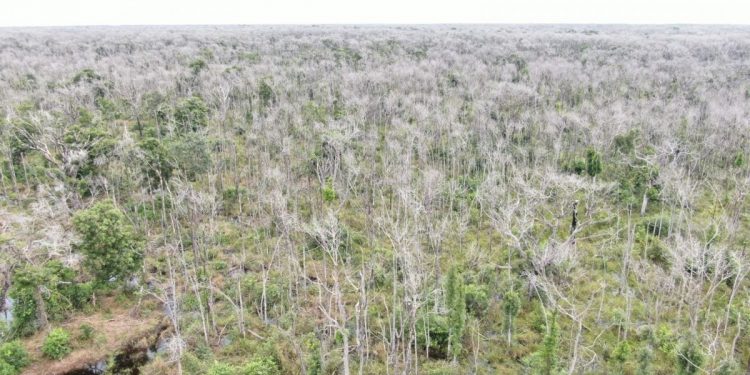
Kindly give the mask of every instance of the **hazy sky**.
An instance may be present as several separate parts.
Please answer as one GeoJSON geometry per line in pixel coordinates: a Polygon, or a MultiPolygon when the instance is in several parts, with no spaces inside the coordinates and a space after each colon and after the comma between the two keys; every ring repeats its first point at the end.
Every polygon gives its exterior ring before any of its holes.
{"type": "Polygon", "coordinates": [[[343,23],[691,23],[750,24],[750,0],[453,0],[244,0],[0,0],[0,26],[99,25],[146,24],[280,24],[343,23]]]}

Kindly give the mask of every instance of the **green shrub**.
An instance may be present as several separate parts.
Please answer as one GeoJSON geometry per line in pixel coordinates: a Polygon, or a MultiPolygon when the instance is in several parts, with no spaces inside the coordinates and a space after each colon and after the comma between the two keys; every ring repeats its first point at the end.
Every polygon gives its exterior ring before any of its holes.
{"type": "Polygon", "coordinates": [[[642,347],[637,356],[638,365],[637,370],[637,375],[647,375],[652,373],[652,367],[651,365],[654,355],[650,347],[647,346],[642,347]]]}
{"type": "Polygon", "coordinates": [[[276,363],[272,358],[266,357],[261,357],[253,360],[249,362],[240,369],[239,375],[277,375],[281,374],[281,373],[276,363]]]}
{"type": "Polygon", "coordinates": [[[623,363],[627,361],[631,355],[632,349],[631,345],[627,341],[623,341],[619,343],[614,349],[611,355],[614,360],[618,362],[623,363]]]}
{"type": "Polygon", "coordinates": [[[743,372],[740,366],[736,361],[729,359],[722,361],[717,372],[717,375],[739,375],[743,373],[743,372]]]}
{"type": "Polygon", "coordinates": [[[322,368],[322,360],[320,350],[320,344],[319,340],[315,337],[314,333],[310,333],[305,336],[303,343],[306,352],[307,352],[305,360],[306,364],[307,372],[310,375],[320,375],[322,368]]]}
{"type": "Polygon", "coordinates": [[[337,197],[337,195],[332,182],[329,178],[322,190],[322,193],[324,201],[329,202],[330,202],[334,201],[337,197]]]}
{"type": "Polygon", "coordinates": [[[220,362],[215,362],[209,369],[207,373],[209,375],[234,375],[237,373],[234,367],[231,366],[231,365],[220,362]]]}
{"type": "Polygon", "coordinates": [[[206,373],[206,365],[207,363],[198,358],[196,355],[190,352],[186,352],[188,353],[184,353],[181,359],[182,367],[185,374],[190,375],[201,375],[206,373]]]}
{"type": "Polygon", "coordinates": [[[3,344],[0,347],[0,362],[4,362],[10,365],[19,370],[28,365],[29,363],[28,353],[26,351],[19,341],[12,341],[3,344]]]}
{"type": "Polygon", "coordinates": [[[81,82],[92,83],[93,81],[97,81],[102,79],[102,77],[96,73],[93,69],[87,68],[82,70],[78,73],[72,78],[73,83],[77,83],[81,82]]]}
{"type": "Polygon", "coordinates": [[[489,294],[485,285],[469,284],[464,287],[465,293],[465,297],[467,310],[475,316],[477,317],[481,317],[485,315],[489,306],[489,294]]]}
{"type": "Polygon", "coordinates": [[[570,170],[576,174],[581,175],[586,171],[586,163],[584,159],[577,158],[573,160],[572,160],[570,164],[570,170]]]}
{"type": "Polygon", "coordinates": [[[665,354],[670,355],[674,353],[676,348],[676,340],[674,334],[669,326],[662,324],[657,329],[655,333],[655,340],[658,347],[661,352],[665,354]]]}
{"type": "Polygon", "coordinates": [[[49,358],[57,360],[61,359],[68,355],[71,351],[69,333],[65,330],[61,328],[55,328],[46,337],[42,346],[42,353],[49,358]]]}
{"type": "Polygon", "coordinates": [[[448,352],[449,331],[447,318],[443,316],[428,313],[417,320],[417,341],[419,346],[425,350],[429,349],[430,358],[438,358],[443,359],[447,358],[448,352]]]}
{"type": "Polygon", "coordinates": [[[4,361],[0,360],[0,375],[16,375],[20,373],[19,369],[16,368],[10,364],[4,361]]]}
{"type": "Polygon", "coordinates": [[[691,375],[701,373],[701,368],[704,362],[704,354],[696,339],[690,339],[683,342],[678,351],[677,354],[678,373],[682,375],[691,375]]]}
{"type": "Polygon", "coordinates": [[[457,375],[463,373],[462,368],[451,363],[446,361],[431,361],[423,364],[420,373],[428,375],[457,375]]]}
{"type": "Polygon", "coordinates": [[[87,324],[82,324],[79,328],[80,332],[78,338],[83,341],[87,341],[91,339],[93,336],[95,332],[94,328],[91,325],[87,324]]]}

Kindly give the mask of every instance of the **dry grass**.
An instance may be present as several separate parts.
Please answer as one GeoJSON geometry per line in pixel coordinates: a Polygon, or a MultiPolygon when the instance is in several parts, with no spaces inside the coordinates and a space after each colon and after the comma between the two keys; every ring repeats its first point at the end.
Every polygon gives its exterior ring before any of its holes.
{"type": "MultiPolygon", "coordinates": [[[[125,346],[133,344],[139,345],[147,345],[146,338],[154,333],[155,329],[160,326],[162,319],[161,314],[151,314],[147,316],[136,316],[131,308],[125,307],[115,307],[106,312],[96,312],[92,314],[77,314],[59,326],[64,328],[70,332],[73,351],[67,356],[61,360],[57,361],[46,358],[41,351],[42,344],[49,330],[39,332],[22,341],[30,355],[33,364],[24,369],[23,374],[32,375],[55,375],[82,368],[89,364],[105,359],[125,346]],[[78,337],[81,331],[81,326],[86,324],[94,328],[94,336],[89,340],[83,341],[78,337]]],[[[111,301],[106,301],[106,305],[116,305],[111,301]]]]}

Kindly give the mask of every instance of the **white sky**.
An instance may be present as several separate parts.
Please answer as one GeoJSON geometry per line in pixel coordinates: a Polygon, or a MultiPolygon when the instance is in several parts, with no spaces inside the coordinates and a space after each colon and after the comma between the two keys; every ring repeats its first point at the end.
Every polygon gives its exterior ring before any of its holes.
{"type": "Polygon", "coordinates": [[[658,23],[741,24],[750,24],[750,0],[451,0],[210,0],[0,0],[0,26],[115,25],[174,24],[278,24],[351,23],[658,23]]]}

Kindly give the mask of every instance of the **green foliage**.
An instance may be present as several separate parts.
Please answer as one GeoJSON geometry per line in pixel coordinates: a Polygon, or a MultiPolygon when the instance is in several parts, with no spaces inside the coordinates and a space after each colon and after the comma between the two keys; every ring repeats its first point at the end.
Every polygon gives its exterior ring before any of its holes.
{"type": "Polygon", "coordinates": [[[626,133],[615,136],[613,141],[615,150],[623,154],[630,155],[635,149],[635,140],[638,134],[638,130],[631,130],[626,133]]]}
{"type": "Polygon", "coordinates": [[[276,362],[273,358],[267,357],[259,357],[252,360],[243,366],[240,370],[238,375],[280,375],[281,373],[276,362]]]}
{"type": "Polygon", "coordinates": [[[87,68],[82,70],[78,73],[72,78],[73,83],[78,83],[82,82],[91,83],[102,79],[102,77],[96,73],[93,69],[87,68]]]}
{"type": "MultiPolygon", "coordinates": [[[[168,155],[174,162],[174,164],[189,180],[194,181],[197,177],[206,172],[210,169],[211,157],[205,136],[194,133],[188,133],[169,142],[169,151],[162,156],[166,157],[168,155]]],[[[162,171],[170,167],[168,162],[167,165],[160,165],[162,171]]]]}
{"type": "Polygon", "coordinates": [[[519,296],[517,292],[513,290],[509,290],[503,297],[504,326],[505,332],[506,330],[508,344],[510,344],[512,339],[512,335],[514,328],[514,322],[520,310],[521,305],[521,301],[519,296]]]}
{"type": "MultiPolygon", "coordinates": [[[[101,174],[105,169],[106,165],[106,161],[114,149],[116,142],[102,127],[91,123],[91,119],[87,117],[87,111],[81,111],[80,125],[74,125],[67,128],[63,136],[63,141],[67,148],[72,151],[75,150],[81,152],[84,157],[72,159],[68,168],[73,171],[74,177],[82,181],[84,178],[101,174]]],[[[80,193],[86,194],[90,193],[86,184],[79,186],[86,189],[80,193]]]]}
{"type": "Polygon", "coordinates": [[[275,101],[275,95],[273,89],[269,83],[265,79],[260,82],[258,89],[258,95],[260,99],[261,103],[263,107],[267,107],[275,101]]]}
{"type": "Polygon", "coordinates": [[[675,354],[676,346],[677,341],[674,334],[668,325],[660,325],[655,333],[655,340],[659,350],[663,353],[670,356],[675,354]]]}
{"type": "Polygon", "coordinates": [[[522,57],[516,54],[511,54],[507,59],[508,62],[515,66],[516,70],[513,76],[512,81],[515,83],[519,82],[529,77],[528,62],[522,57]]]}
{"type": "Polygon", "coordinates": [[[735,361],[731,359],[723,360],[716,373],[718,375],[739,375],[743,374],[743,370],[742,370],[740,365],[735,361]]]}
{"type": "Polygon", "coordinates": [[[448,326],[449,330],[448,347],[454,359],[461,355],[462,348],[462,344],[466,320],[466,305],[463,276],[457,268],[453,266],[448,273],[445,287],[446,291],[446,306],[448,310],[448,326]]]}
{"type": "Polygon", "coordinates": [[[248,63],[253,64],[259,62],[261,58],[260,54],[257,52],[243,52],[238,55],[238,59],[241,60],[245,61],[248,63]]]}
{"type": "Polygon", "coordinates": [[[612,353],[612,358],[621,364],[625,362],[630,358],[632,351],[632,347],[628,341],[622,341],[616,345],[612,353]]]}
{"type": "Polygon", "coordinates": [[[116,119],[121,118],[122,114],[120,107],[117,103],[102,96],[95,99],[95,104],[101,113],[104,118],[110,121],[116,119]]]}
{"type": "Polygon", "coordinates": [[[430,357],[435,358],[445,358],[449,355],[448,346],[450,335],[450,331],[447,318],[443,316],[430,313],[425,313],[417,321],[417,341],[420,347],[425,350],[429,350],[430,357]]]}
{"type": "Polygon", "coordinates": [[[124,214],[110,202],[104,201],[96,203],[93,207],[76,213],[73,219],[74,227],[81,237],[81,241],[77,244],[76,249],[84,254],[84,266],[101,284],[106,283],[113,279],[123,281],[139,268],[142,257],[141,243],[134,233],[124,214]]]}
{"type": "Polygon", "coordinates": [[[207,67],[207,63],[202,59],[199,58],[194,60],[189,63],[189,67],[193,75],[197,75],[203,70],[207,67]]]}
{"type": "Polygon", "coordinates": [[[143,151],[144,159],[144,163],[142,167],[146,179],[150,186],[155,187],[161,186],[162,182],[166,183],[171,178],[173,166],[169,159],[169,153],[162,143],[157,139],[149,137],[143,140],[139,144],[139,148],[143,151]]]}
{"type": "Polygon", "coordinates": [[[652,201],[658,199],[658,194],[660,187],[654,183],[659,175],[658,168],[646,164],[641,160],[636,160],[626,165],[618,174],[619,185],[618,194],[620,200],[627,205],[635,205],[639,203],[641,198],[645,193],[652,201]]]}
{"type": "Polygon", "coordinates": [[[346,108],[341,97],[339,93],[337,92],[336,96],[333,101],[332,115],[333,115],[334,120],[339,120],[345,117],[347,113],[346,108]]]}
{"type": "Polygon", "coordinates": [[[20,373],[20,370],[16,368],[12,365],[4,361],[0,360],[0,375],[16,375],[20,373]]]}
{"type": "Polygon", "coordinates": [[[489,307],[490,297],[486,286],[472,283],[465,286],[465,296],[467,311],[479,318],[485,316],[489,307]]]}
{"type": "Polygon", "coordinates": [[[70,341],[70,337],[68,332],[62,328],[54,328],[47,336],[44,341],[41,349],[43,354],[47,357],[55,360],[59,360],[65,357],[71,352],[70,341]]]}
{"type": "Polygon", "coordinates": [[[541,360],[541,372],[545,375],[550,375],[556,372],[558,364],[559,333],[557,323],[557,312],[555,311],[551,318],[545,335],[543,340],[540,354],[541,360]]]}
{"type": "Polygon", "coordinates": [[[0,363],[4,362],[12,366],[14,369],[19,370],[23,368],[29,364],[29,357],[27,352],[19,341],[11,341],[0,345],[0,363]]]}
{"type": "Polygon", "coordinates": [[[242,187],[238,188],[231,187],[227,189],[222,192],[222,209],[226,215],[233,215],[237,214],[238,209],[239,205],[241,199],[247,199],[249,192],[247,189],[242,187]]]}
{"type": "Polygon", "coordinates": [[[314,101],[309,101],[302,107],[302,114],[305,121],[308,125],[315,123],[325,123],[327,119],[327,112],[325,106],[317,105],[314,101]]]}
{"type": "Polygon", "coordinates": [[[568,172],[577,174],[578,175],[582,175],[586,170],[586,160],[579,158],[575,158],[571,160],[565,165],[564,170],[568,172]]]}
{"type": "Polygon", "coordinates": [[[12,286],[9,291],[9,296],[14,299],[13,312],[13,334],[23,336],[35,332],[37,328],[37,319],[40,313],[38,303],[43,302],[45,308],[43,312],[51,320],[61,320],[71,309],[82,307],[88,300],[91,290],[89,284],[79,283],[75,280],[76,272],[66,267],[59,261],[50,261],[40,266],[28,264],[16,270],[13,275],[12,286]]]}
{"type": "Polygon", "coordinates": [[[78,339],[82,341],[87,341],[92,339],[94,335],[95,331],[95,329],[91,325],[84,323],[79,328],[80,333],[79,331],[78,339]]]}
{"type": "Polygon", "coordinates": [[[739,150],[734,157],[733,164],[733,166],[737,168],[741,168],[745,166],[746,164],[745,156],[744,152],[740,151],[739,150]]]}
{"type": "Polygon", "coordinates": [[[637,355],[637,359],[638,363],[637,372],[638,375],[647,375],[652,374],[652,362],[654,357],[653,352],[649,346],[643,346],[637,355]]]}
{"type": "Polygon", "coordinates": [[[221,362],[214,362],[212,366],[208,370],[207,375],[236,375],[237,373],[236,369],[232,366],[228,364],[221,362]]]}
{"type": "Polygon", "coordinates": [[[696,339],[691,338],[684,341],[677,352],[677,361],[678,373],[681,375],[691,375],[700,373],[705,359],[705,356],[696,339]]]}
{"type": "Polygon", "coordinates": [[[331,179],[327,179],[325,184],[322,189],[322,193],[324,201],[327,202],[331,202],[335,200],[336,200],[337,196],[336,192],[333,186],[332,180],[331,179]]]}
{"type": "Polygon", "coordinates": [[[594,177],[602,172],[601,156],[596,150],[589,148],[586,153],[586,170],[589,176],[594,177]]]}
{"type": "Polygon", "coordinates": [[[430,361],[432,362],[421,363],[420,374],[431,375],[460,375],[465,373],[461,367],[455,365],[455,364],[444,361],[430,361]]]}
{"type": "Polygon", "coordinates": [[[303,339],[303,343],[306,354],[305,362],[308,375],[322,375],[322,361],[320,345],[319,341],[314,334],[309,334],[303,339]]]}
{"type": "Polygon", "coordinates": [[[174,118],[177,126],[177,130],[181,133],[193,132],[205,127],[208,125],[208,109],[202,98],[198,96],[194,96],[182,99],[177,106],[174,113],[174,118]]]}

